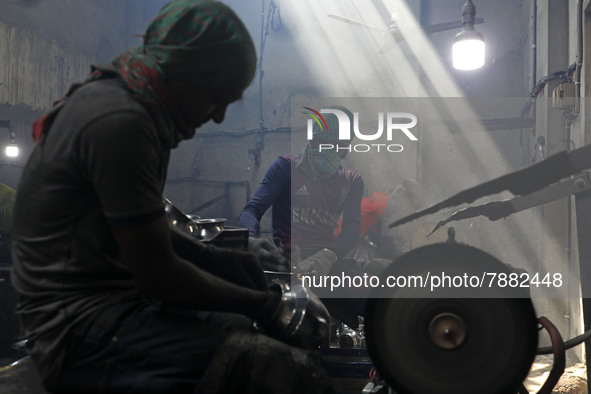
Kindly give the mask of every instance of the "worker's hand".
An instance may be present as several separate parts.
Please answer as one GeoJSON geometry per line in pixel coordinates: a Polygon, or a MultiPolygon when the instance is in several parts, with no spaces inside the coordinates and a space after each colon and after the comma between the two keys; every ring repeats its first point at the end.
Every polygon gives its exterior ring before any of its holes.
{"type": "Polygon", "coordinates": [[[308,257],[299,263],[296,269],[297,273],[312,273],[316,275],[327,275],[330,271],[333,265],[337,260],[337,256],[335,252],[326,248],[308,257]]]}
{"type": "Polygon", "coordinates": [[[317,297],[304,287],[300,285],[295,285],[291,288],[283,284],[273,283],[270,288],[268,300],[261,309],[261,315],[254,318],[266,334],[292,345],[307,348],[313,348],[326,343],[329,333],[330,316],[324,305],[317,297]]]}
{"type": "Polygon", "coordinates": [[[255,254],[258,258],[263,270],[278,272],[289,272],[290,270],[289,260],[284,254],[283,250],[275,245],[271,239],[263,238],[256,238],[251,236],[249,239],[249,250],[255,254]]]}
{"type": "Polygon", "coordinates": [[[257,258],[254,254],[245,251],[216,247],[212,245],[208,245],[201,242],[194,237],[186,233],[181,231],[175,227],[171,227],[171,239],[175,253],[180,257],[190,262],[196,266],[210,273],[236,284],[247,287],[254,290],[267,290],[267,283],[265,275],[261,266],[257,258]]]}
{"type": "Polygon", "coordinates": [[[276,316],[280,308],[282,293],[281,289],[276,286],[272,286],[267,292],[268,297],[262,307],[256,311],[256,313],[251,317],[262,327],[269,327],[271,323],[276,316]]]}

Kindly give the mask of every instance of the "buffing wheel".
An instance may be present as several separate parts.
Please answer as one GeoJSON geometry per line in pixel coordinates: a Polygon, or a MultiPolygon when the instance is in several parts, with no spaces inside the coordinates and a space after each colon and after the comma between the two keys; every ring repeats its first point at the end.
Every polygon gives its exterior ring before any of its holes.
{"type": "MultiPolygon", "coordinates": [[[[454,291],[454,298],[424,298],[424,289],[389,289],[387,298],[369,298],[366,312],[366,336],[368,351],[379,373],[397,393],[431,394],[450,393],[457,394],[516,393],[527,375],[535,357],[538,336],[535,312],[530,297],[513,298],[502,298],[500,289],[485,293],[454,291]],[[492,298],[470,298],[473,294],[490,296],[492,298]]],[[[410,252],[393,263],[383,275],[406,273],[423,273],[427,270],[434,274],[438,272],[456,272],[469,261],[473,270],[466,268],[468,274],[476,274],[479,270],[486,269],[490,272],[512,271],[491,256],[475,248],[457,244],[439,244],[426,246],[410,252]]],[[[382,297],[387,293],[382,292],[374,293],[382,297]]]]}

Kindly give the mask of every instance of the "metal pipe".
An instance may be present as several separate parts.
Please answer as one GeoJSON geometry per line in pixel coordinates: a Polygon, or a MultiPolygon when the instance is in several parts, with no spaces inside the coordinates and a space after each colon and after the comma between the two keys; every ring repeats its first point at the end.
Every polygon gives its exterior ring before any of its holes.
{"type": "Polygon", "coordinates": [[[578,116],[580,109],[581,85],[581,73],[583,58],[584,49],[583,48],[583,0],[577,0],[577,54],[575,74],[575,106],[573,112],[573,116],[578,116]]]}
{"type": "Polygon", "coordinates": [[[200,183],[206,185],[223,185],[224,187],[231,186],[241,186],[245,187],[246,191],[246,202],[249,202],[251,198],[251,187],[249,181],[231,181],[227,180],[225,181],[209,180],[205,180],[195,179],[191,177],[181,177],[167,180],[166,184],[191,183],[200,183]]]}
{"type": "MultiPolygon", "coordinates": [[[[267,134],[274,134],[282,132],[288,133],[292,132],[292,127],[281,127],[283,128],[269,129],[263,129],[265,130],[257,129],[253,129],[241,132],[232,132],[226,131],[203,133],[197,133],[194,138],[222,137],[238,137],[238,138],[256,134],[262,132],[266,135],[267,134]]],[[[295,128],[293,130],[297,131],[301,130],[305,130],[305,128],[295,128]]]]}
{"type": "MultiPolygon", "coordinates": [[[[567,197],[566,198],[566,209],[565,238],[565,243],[566,261],[569,266],[572,264],[572,252],[571,248],[572,240],[572,195],[567,197]]],[[[567,152],[571,150],[571,136],[572,114],[565,114],[565,145],[566,143],[565,149],[567,152]]]]}
{"type": "Polygon", "coordinates": [[[263,106],[263,79],[264,73],[262,65],[263,63],[263,59],[265,40],[265,3],[266,0],[262,0],[261,21],[261,29],[260,46],[259,65],[258,69],[259,73],[259,126],[264,129],[263,106]]]}
{"type": "Polygon", "coordinates": [[[532,18],[533,16],[532,25],[532,91],[536,85],[537,81],[537,0],[533,0],[532,11],[532,18]]]}

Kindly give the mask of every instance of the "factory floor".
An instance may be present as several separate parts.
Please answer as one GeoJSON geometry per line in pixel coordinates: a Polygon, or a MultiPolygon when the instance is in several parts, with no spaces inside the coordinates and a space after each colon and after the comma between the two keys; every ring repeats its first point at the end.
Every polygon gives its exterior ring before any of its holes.
{"type": "MultiPolygon", "coordinates": [[[[41,394],[45,392],[41,388],[36,376],[30,374],[31,372],[30,365],[25,363],[9,371],[8,368],[0,368],[0,394],[41,394]]],[[[559,382],[551,393],[572,394],[588,394],[586,376],[586,369],[584,364],[580,363],[570,362],[567,358],[567,367],[559,382]]],[[[530,394],[537,393],[545,381],[552,366],[552,356],[538,356],[532,366],[530,374],[524,383],[530,394]]]]}
{"type": "MultiPolygon", "coordinates": [[[[588,394],[587,381],[587,373],[585,365],[575,360],[570,360],[567,356],[565,371],[552,393],[573,394],[588,394]]],[[[530,394],[537,393],[544,383],[552,367],[553,355],[541,355],[536,357],[529,374],[524,384],[530,394]]]]}

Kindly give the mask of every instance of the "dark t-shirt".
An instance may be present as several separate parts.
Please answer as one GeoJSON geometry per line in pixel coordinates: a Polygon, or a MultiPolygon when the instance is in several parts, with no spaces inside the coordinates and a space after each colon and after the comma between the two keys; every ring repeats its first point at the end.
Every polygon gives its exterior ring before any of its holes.
{"type": "Polygon", "coordinates": [[[82,327],[107,308],[144,297],[137,292],[132,278],[121,258],[119,249],[110,227],[150,221],[163,214],[162,194],[170,150],[163,148],[151,116],[131,95],[121,82],[115,79],[92,82],[80,87],[68,100],[56,118],[50,130],[35,147],[23,172],[18,189],[15,207],[12,251],[14,263],[13,282],[20,296],[17,309],[29,342],[29,351],[44,378],[49,379],[59,370],[63,356],[65,337],[74,326],[82,327]]]}
{"type": "Polygon", "coordinates": [[[290,156],[283,156],[276,159],[267,171],[261,184],[250,201],[243,210],[239,220],[239,225],[247,227],[253,236],[258,236],[259,224],[262,216],[272,205],[272,226],[273,236],[283,245],[299,245],[302,259],[325,247],[329,247],[342,257],[356,244],[360,237],[361,203],[364,187],[362,178],[358,173],[341,167],[336,175],[327,180],[313,181],[296,168],[297,158],[290,156]],[[343,221],[343,231],[335,238],[335,231],[342,217],[343,221]]]}
{"type": "Polygon", "coordinates": [[[12,230],[13,212],[16,193],[13,189],[4,184],[0,183],[0,236],[6,235],[10,234],[12,230]]]}
{"type": "Polygon", "coordinates": [[[12,229],[13,214],[16,192],[8,186],[0,183],[0,266],[7,266],[11,265],[10,240],[12,229]]]}

